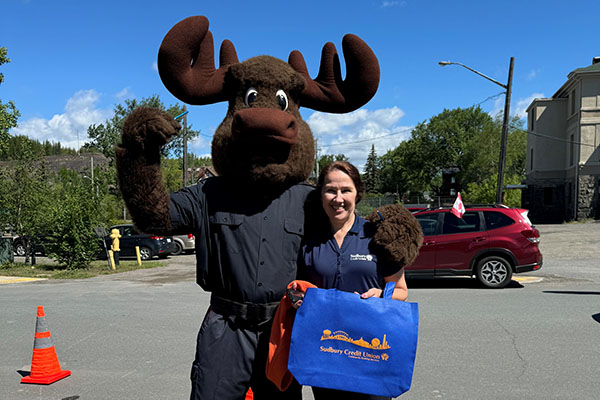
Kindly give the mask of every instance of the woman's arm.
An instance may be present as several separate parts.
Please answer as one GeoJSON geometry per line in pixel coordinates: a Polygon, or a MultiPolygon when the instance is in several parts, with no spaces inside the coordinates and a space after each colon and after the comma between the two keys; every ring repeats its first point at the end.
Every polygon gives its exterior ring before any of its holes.
{"type": "Polygon", "coordinates": [[[404,268],[403,268],[395,274],[384,278],[385,282],[390,282],[394,281],[396,282],[392,298],[396,300],[406,301],[408,294],[408,290],[405,278],[404,268]]]}
{"type": "MultiPolygon", "coordinates": [[[[396,282],[392,298],[396,300],[406,301],[408,295],[408,291],[406,282],[405,278],[404,269],[402,267],[397,273],[383,278],[386,283],[391,282],[396,282]]],[[[361,298],[378,297],[382,297],[383,290],[376,288],[372,288],[367,291],[361,294],[361,298]]]]}

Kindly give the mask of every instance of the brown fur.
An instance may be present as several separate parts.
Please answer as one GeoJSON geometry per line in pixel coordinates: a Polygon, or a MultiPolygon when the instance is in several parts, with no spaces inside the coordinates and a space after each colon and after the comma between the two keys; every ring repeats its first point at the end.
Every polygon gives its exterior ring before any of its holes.
{"type": "Polygon", "coordinates": [[[304,87],[304,80],[287,63],[269,56],[260,56],[232,66],[225,78],[226,86],[231,98],[227,115],[216,131],[212,143],[212,152],[213,164],[219,175],[236,177],[267,187],[272,185],[285,186],[304,181],[310,174],[314,160],[314,142],[309,126],[302,120],[299,110],[298,98],[304,87]],[[250,158],[253,154],[249,152],[248,142],[254,139],[240,140],[232,136],[232,123],[236,111],[247,108],[244,102],[246,92],[251,86],[258,91],[258,98],[251,108],[268,108],[279,111],[276,94],[279,89],[284,90],[288,97],[289,105],[285,112],[292,115],[298,125],[298,142],[290,147],[283,163],[270,163],[266,165],[252,165],[250,158]]]}
{"type": "Polygon", "coordinates": [[[160,234],[168,233],[171,229],[171,225],[169,213],[169,196],[163,184],[160,166],[160,147],[166,143],[170,137],[178,133],[180,129],[179,124],[168,114],[160,110],[148,108],[138,108],[129,115],[124,124],[122,136],[122,144],[117,146],[115,150],[119,183],[120,189],[137,228],[144,232],[160,234]]]}
{"type": "Polygon", "coordinates": [[[423,235],[420,224],[417,220],[407,209],[400,205],[385,205],[370,214],[367,219],[378,227],[373,239],[375,246],[379,249],[378,256],[382,256],[395,263],[403,267],[410,265],[418,255],[419,249],[423,242],[423,235]],[[377,212],[377,211],[383,216],[384,220],[383,222],[377,212]]]}

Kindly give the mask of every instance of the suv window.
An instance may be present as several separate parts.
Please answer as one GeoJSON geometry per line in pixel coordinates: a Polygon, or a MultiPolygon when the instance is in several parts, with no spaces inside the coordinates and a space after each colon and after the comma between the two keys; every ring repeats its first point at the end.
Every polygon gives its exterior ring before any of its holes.
{"type": "Polygon", "coordinates": [[[424,236],[429,236],[438,234],[439,230],[438,228],[440,224],[439,221],[439,213],[432,213],[428,214],[424,214],[415,216],[421,225],[424,236]]]}
{"type": "Polygon", "coordinates": [[[449,212],[445,212],[444,215],[443,234],[467,233],[472,232],[476,232],[480,231],[480,221],[478,212],[466,212],[462,218],[458,218],[453,214],[449,212]]]}
{"type": "Polygon", "coordinates": [[[487,229],[494,229],[503,227],[508,226],[514,223],[515,221],[505,214],[500,212],[492,211],[484,211],[484,215],[487,229]]]}

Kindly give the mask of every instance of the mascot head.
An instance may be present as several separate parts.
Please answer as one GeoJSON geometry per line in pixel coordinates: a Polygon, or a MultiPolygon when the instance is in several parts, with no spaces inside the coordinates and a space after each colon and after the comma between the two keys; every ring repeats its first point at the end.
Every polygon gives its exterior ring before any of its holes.
{"type": "Polygon", "coordinates": [[[379,82],[379,63],[368,45],[355,35],[346,35],[342,43],[346,64],[346,78],[342,80],[338,55],[334,44],[328,43],[323,47],[319,74],[314,80],[310,78],[302,54],[296,50],[292,52],[287,63],[269,56],[254,57],[240,63],[233,44],[225,39],[220,48],[220,67],[215,69],[213,39],[206,16],[194,16],[177,23],[164,38],[158,54],[158,67],[161,78],[166,87],[175,97],[188,104],[202,105],[228,101],[227,114],[215,133],[212,144],[213,164],[219,175],[265,185],[286,186],[306,180],[312,170],[314,159],[314,143],[310,129],[299,113],[300,106],[323,112],[346,113],[356,110],[368,102],[376,92],[379,82]]]}

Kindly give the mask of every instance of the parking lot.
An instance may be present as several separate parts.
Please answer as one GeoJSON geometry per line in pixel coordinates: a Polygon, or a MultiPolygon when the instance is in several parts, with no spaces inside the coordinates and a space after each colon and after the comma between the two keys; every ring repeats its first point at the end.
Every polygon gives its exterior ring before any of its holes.
{"type": "MultiPolygon", "coordinates": [[[[583,224],[540,225],[545,266],[539,271],[522,275],[544,278],[533,283],[516,281],[504,290],[483,289],[464,277],[409,284],[409,301],[419,303],[420,319],[419,343],[412,388],[401,399],[477,399],[564,398],[595,399],[600,390],[597,372],[600,361],[600,308],[598,304],[600,223],[583,224]]],[[[23,400],[43,399],[56,400],[68,399],[180,399],[189,397],[189,370],[193,357],[197,331],[207,307],[209,296],[195,284],[194,255],[168,257],[166,267],[134,271],[80,280],[26,282],[0,285],[0,336],[2,340],[0,363],[0,399],[23,400]],[[30,368],[37,305],[44,305],[49,326],[61,366],[72,371],[72,376],[48,386],[20,384],[21,374],[30,368]]],[[[307,389],[305,399],[313,398],[307,389]]]]}

